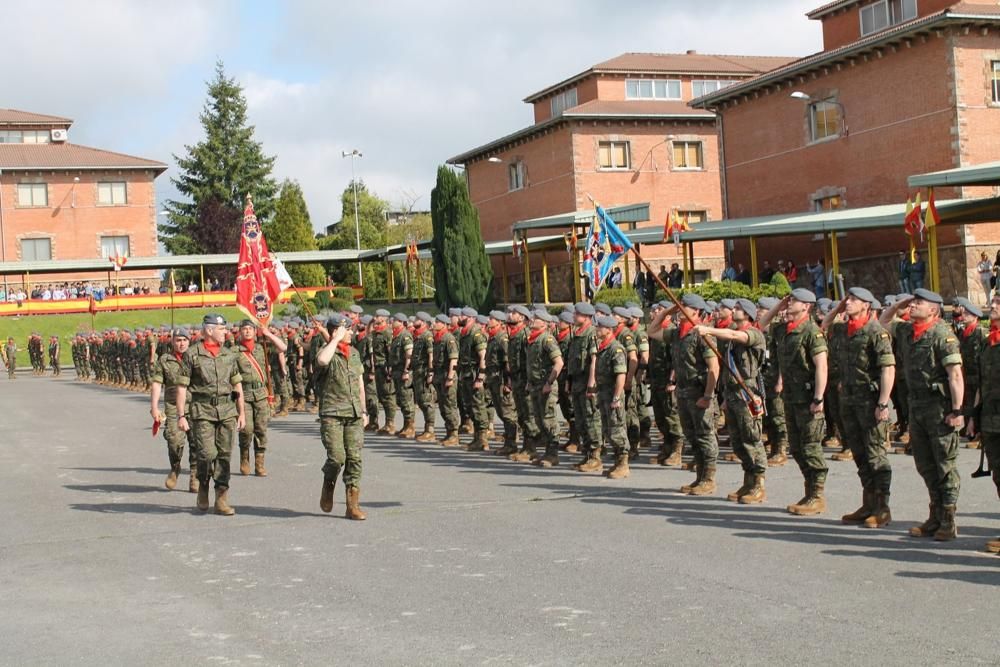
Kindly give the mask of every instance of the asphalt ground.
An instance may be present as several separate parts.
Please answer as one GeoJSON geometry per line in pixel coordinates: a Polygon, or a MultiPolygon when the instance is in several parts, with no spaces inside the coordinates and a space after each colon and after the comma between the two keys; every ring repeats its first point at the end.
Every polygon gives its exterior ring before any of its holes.
{"type": "Polygon", "coordinates": [[[14,383],[0,378],[0,501],[5,509],[0,520],[0,663],[7,665],[207,664],[272,665],[528,665],[999,664],[1000,557],[982,552],[983,542],[1000,534],[1000,503],[990,479],[970,480],[980,453],[963,449],[959,539],[948,544],[909,538],[905,529],[926,518],[926,493],[909,457],[894,455],[893,524],[877,531],[841,525],[839,516],[857,507],[861,495],[853,462],[830,462],[827,515],[795,518],[783,509],[802,495],[802,479],[794,464],[768,471],[768,503],[741,507],[724,499],[743,479],[737,463],[721,464],[719,495],[697,499],[675,491],[694,474],[639,463],[628,480],[612,481],[571,471],[569,456],[551,470],[389,437],[367,438],[361,501],[370,518],[364,523],[345,521],[342,487],[332,516],[318,511],[323,452],[314,415],[296,414],[272,423],[267,478],[234,477],[230,497],[238,515],[228,518],[197,512],[193,494],[163,489],[167,460],[163,437],[151,438],[146,396],[75,382],[71,373],[56,379],[21,374],[14,383]]]}

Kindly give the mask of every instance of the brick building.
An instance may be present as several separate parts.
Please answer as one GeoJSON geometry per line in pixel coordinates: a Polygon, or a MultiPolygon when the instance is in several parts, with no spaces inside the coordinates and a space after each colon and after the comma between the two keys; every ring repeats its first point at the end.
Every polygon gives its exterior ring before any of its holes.
{"type": "MultiPolygon", "coordinates": [[[[729,219],[827,209],[853,208],[903,202],[916,192],[906,186],[909,175],[993,161],[1000,155],[1000,5],[994,0],[838,0],[808,13],[809,19],[823,21],[823,51],[694,100],[691,107],[716,112],[723,155],[722,184],[729,219]]],[[[897,253],[908,244],[901,229],[848,233],[838,237],[842,270],[848,282],[867,284],[881,292],[896,292],[897,253]]],[[[942,292],[983,297],[974,269],[981,250],[993,257],[1000,246],[1000,224],[944,226],[939,235],[942,292]]],[[[757,246],[760,259],[789,258],[801,265],[825,256],[822,236],[762,239],[757,246]]],[[[939,188],[936,199],[992,195],[991,188],[939,188]]],[[[734,261],[747,261],[750,249],[737,242],[734,261]]]]}
{"type": "MultiPolygon", "coordinates": [[[[745,80],[790,62],[790,58],[705,55],[690,51],[684,55],[627,53],[597,65],[531,95],[523,101],[533,106],[534,124],[451,158],[448,163],[464,166],[472,202],[478,210],[484,241],[510,241],[514,222],[592,208],[588,195],[607,207],[649,202],[650,221],[639,226],[663,226],[668,213],[675,210],[691,222],[720,220],[723,214],[715,115],[710,111],[690,108],[688,101],[745,80]]],[[[550,298],[567,301],[573,297],[572,265],[565,252],[556,252],[549,260],[550,298]]],[[[701,276],[721,274],[724,252],[723,241],[696,244],[694,268],[701,276]]],[[[645,246],[642,255],[654,264],[681,262],[680,253],[671,246],[645,246]]],[[[513,270],[510,299],[523,298],[525,290],[522,276],[513,270]]],[[[540,294],[540,261],[532,265],[533,294],[540,294]]],[[[494,258],[496,275],[500,275],[499,260],[494,258]]]]}
{"type": "MultiPolygon", "coordinates": [[[[168,168],[160,162],[70,143],[68,136],[73,121],[65,118],[0,108],[0,263],[93,258],[116,256],[157,256],[157,228],[154,180],[168,168]]],[[[106,278],[106,274],[45,275],[44,282],[106,278]]],[[[129,272],[129,281],[149,282],[158,279],[158,272],[129,272]]]]}

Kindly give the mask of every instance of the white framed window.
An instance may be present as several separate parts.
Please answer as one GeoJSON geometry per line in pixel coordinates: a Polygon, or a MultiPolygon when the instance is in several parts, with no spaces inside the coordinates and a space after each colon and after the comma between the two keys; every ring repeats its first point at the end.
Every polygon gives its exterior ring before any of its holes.
{"type": "Polygon", "coordinates": [[[626,79],[626,99],[664,99],[681,100],[681,80],[656,79],[626,79]]]}
{"type": "Polygon", "coordinates": [[[29,144],[38,144],[49,143],[51,135],[49,130],[26,130],[22,132],[22,143],[29,144]]]}
{"type": "Polygon", "coordinates": [[[809,105],[810,125],[810,140],[814,142],[833,137],[839,136],[841,132],[842,122],[840,106],[830,101],[818,101],[809,105]]]}
{"type": "Polygon", "coordinates": [[[605,170],[626,170],[630,168],[630,143],[627,141],[600,141],[598,147],[598,160],[599,168],[605,170]]]}
{"type": "Polygon", "coordinates": [[[575,88],[563,92],[550,99],[550,107],[551,115],[554,117],[562,114],[564,110],[577,106],[577,89],[575,88]]]}
{"type": "Polygon", "coordinates": [[[691,82],[692,88],[692,96],[696,98],[713,93],[734,84],[736,81],[726,80],[694,80],[691,82]]]}
{"type": "Polygon", "coordinates": [[[861,35],[866,36],[913,19],[917,17],[917,0],[881,0],[860,9],[861,35]]]}
{"type": "Polygon", "coordinates": [[[677,217],[681,223],[685,223],[689,225],[706,221],[707,219],[707,212],[703,210],[678,210],[676,213],[677,217]]]}
{"type": "Polygon", "coordinates": [[[48,207],[47,188],[47,183],[18,183],[17,188],[18,207],[48,207]]]}
{"type": "Polygon", "coordinates": [[[22,143],[22,132],[19,130],[0,130],[0,143],[22,143]]]}
{"type": "Polygon", "coordinates": [[[51,260],[51,239],[47,238],[28,238],[21,240],[21,257],[22,261],[32,261],[51,260]]]}
{"type": "Polygon", "coordinates": [[[995,60],[991,62],[991,80],[992,102],[1000,104],[1000,60],[995,60]]]}
{"type": "Polygon", "coordinates": [[[125,182],[100,182],[98,185],[98,205],[105,206],[120,206],[127,204],[127,191],[125,182]]]}
{"type": "Polygon", "coordinates": [[[101,236],[101,252],[103,258],[116,257],[129,257],[129,236],[101,236]]]}
{"type": "Polygon", "coordinates": [[[514,191],[522,189],[525,187],[525,171],[524,164],[521,160],[508,165],[509,191],[514,191]]]}
{"type": "Polygon", "coordinates": [[[704,169],[703,154],[703,144],[699,141],[677,141],[673,143],[673,165],[674,169],[704,169]]]}

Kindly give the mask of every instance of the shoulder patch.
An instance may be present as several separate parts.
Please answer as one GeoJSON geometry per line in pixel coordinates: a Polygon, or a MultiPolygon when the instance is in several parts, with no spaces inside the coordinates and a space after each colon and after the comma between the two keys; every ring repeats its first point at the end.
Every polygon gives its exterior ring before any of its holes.
{"type": "Polygon", "coordinates": [[[945,338],[945,342],[948,343],[952,343],[957,342],[957,338],[949,336],[945,338]]]}
{"type": "Polygon", "coordinates": [[[815,334],[815,337],[820,339],[824,337],[824,334],[820,331],[815,334]]]}

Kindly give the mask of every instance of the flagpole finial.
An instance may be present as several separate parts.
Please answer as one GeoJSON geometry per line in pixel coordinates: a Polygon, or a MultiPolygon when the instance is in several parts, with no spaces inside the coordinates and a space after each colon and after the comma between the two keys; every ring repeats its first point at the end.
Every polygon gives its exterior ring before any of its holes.
{"type": "Polygon", "coordinates": [[[252,199],[252,195],[249,193],[247,193],[246,198],[246,203],[244,213],[244,221],[252,219],[256,220],[252,199]]]}

